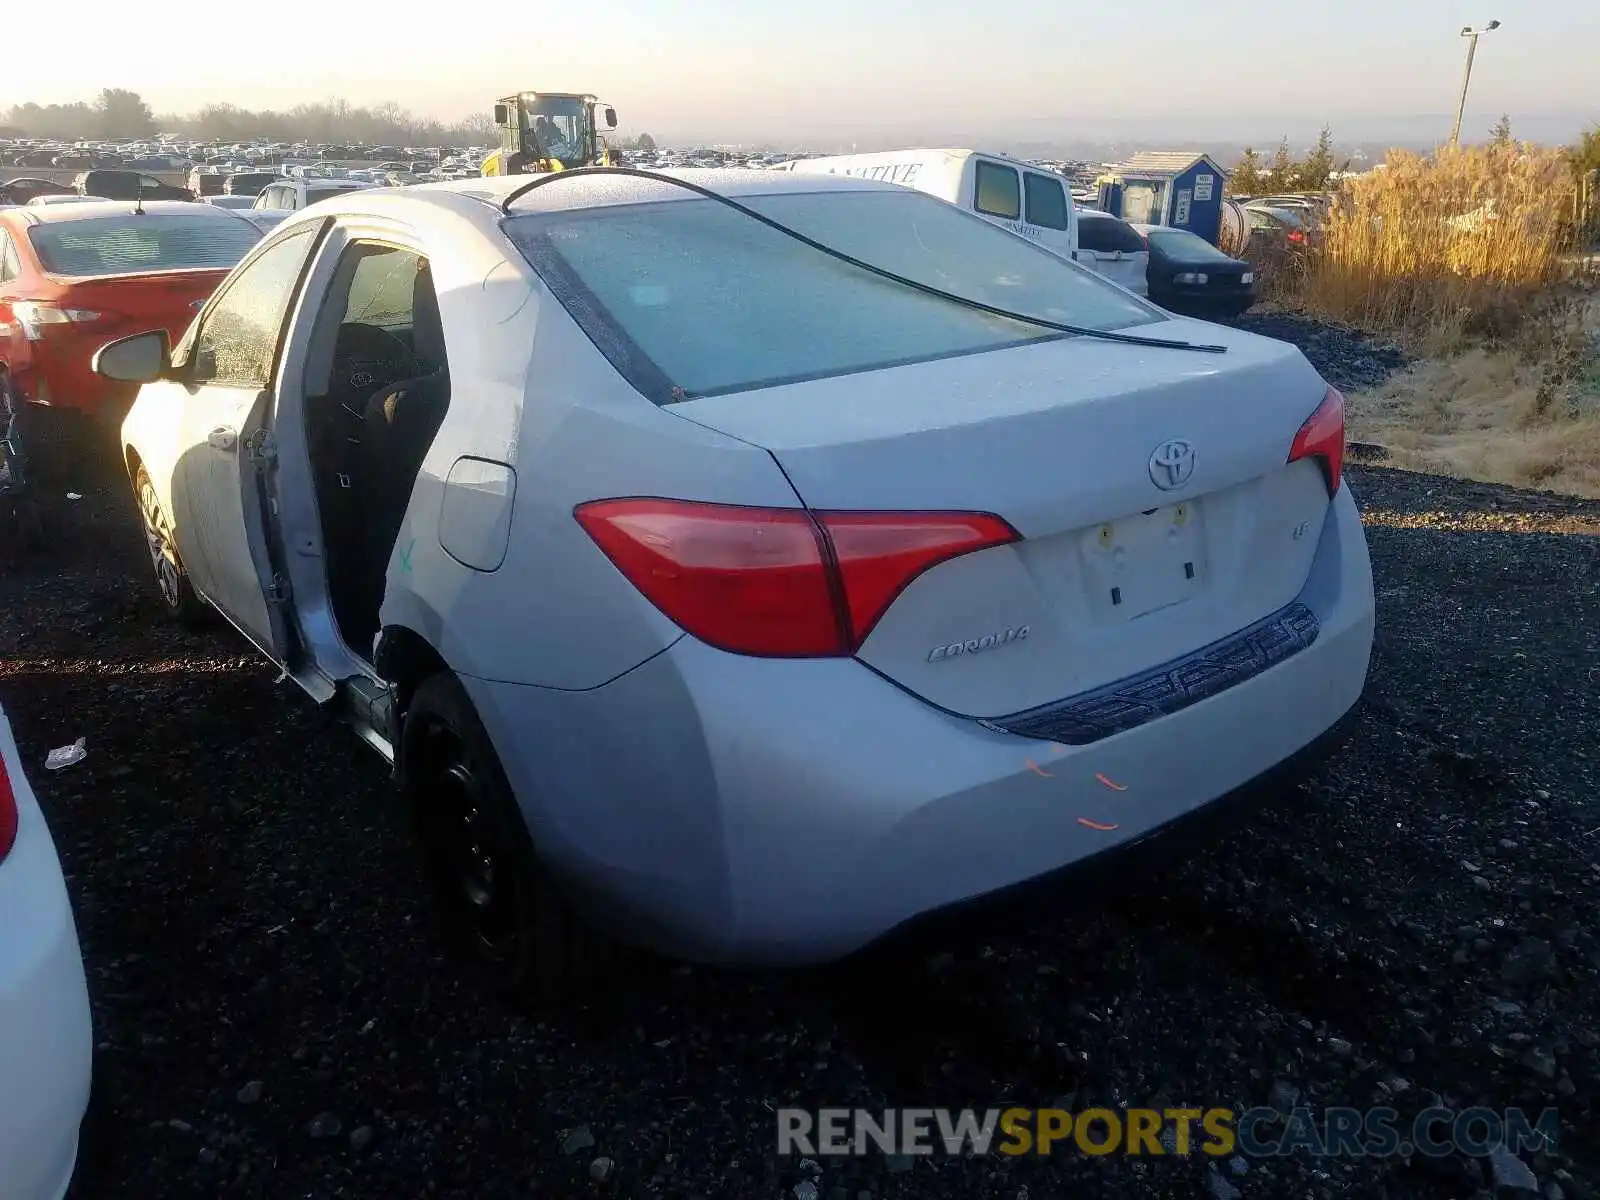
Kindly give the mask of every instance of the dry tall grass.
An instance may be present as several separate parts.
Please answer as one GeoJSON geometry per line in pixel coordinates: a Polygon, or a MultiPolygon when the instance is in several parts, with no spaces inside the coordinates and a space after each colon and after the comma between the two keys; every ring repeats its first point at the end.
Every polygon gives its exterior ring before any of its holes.
{"type": "Polygon", "coordinates": [[[1350,397],[1352,437],[1385,443],[1396,464],[1504,483],[1600,495],[1600,314],[1592,284],[1573,264],[1573,178],[1562,151],[1525,145],[1442,148],[1433,157],[1392,151],[1383,168],[1346,183],[1314,248],[1279,267],[1276,297],[1293,308],[1397,340],[1420,358],[1413,367],[1374,392],[1350,397]]]}
{"type": "Polygon", "coordinates": [[[1430,157],[1394,150],[1382,168],[1350,181],[1331,213],[1319,247],[1308,257],[1300,290],[1301,304],[1324,317],[1397,337],[1431,353],[1447,352],[1476,336],[1499,338],[1512,335],[1536,303],[1568,272],[1561,255],[1571,237],[1571,175],[1561,150],[1514,145],[1441,149],[1430,157]]]}
{"type": "Polygon", "coordinates": [[[1539,335],[1551,348],[1534,356],[1514,345],[1498,348],[1481,345],[1446,356],[1422,359],[1371,392],[1353,392],[1347,399],[1350,438],[1385,445],[1393,466],[1600,498],[1600,308],[1600,296],[1594,296],[1562,327],[1539,335]]]}

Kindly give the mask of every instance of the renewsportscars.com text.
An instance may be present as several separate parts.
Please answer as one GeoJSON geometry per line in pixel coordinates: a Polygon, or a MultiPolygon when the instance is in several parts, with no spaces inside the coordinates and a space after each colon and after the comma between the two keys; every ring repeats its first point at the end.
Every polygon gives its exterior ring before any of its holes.
{"type": "Polygon", "coordinates": [[[1503,1147],[1514,1153],[1554,1147],[1560,1123],[1555,1108],[1530,1115],[1519,1108],[1424,1109],[1408,1120],[1393,1108],[1326,1108],[1315,1113],[1302,1106],[1284,1114],[1273,1108],[1132,1108],[1092,1108],[1076,1113],[1057,1108],[860,1110],[783,1108],[777,1111],[778,1154],[811,1156],[968,1154],[1045,1155],[1053,1153],[1226,1156],[1236,1153],[1257,1158],[1303,1153],[1313,1156],[1486,1156],[1503,1147]]]}

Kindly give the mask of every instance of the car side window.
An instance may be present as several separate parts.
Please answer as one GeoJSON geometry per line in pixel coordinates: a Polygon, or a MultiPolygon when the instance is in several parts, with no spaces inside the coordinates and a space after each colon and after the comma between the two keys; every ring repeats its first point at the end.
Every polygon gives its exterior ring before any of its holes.
{"type": "Polygon", "coordinates": [[[1021,216],[1021,200],[1019,180],[1015,169],[995,163],[980,161],[976,165],[976,181],[974,207],[980,213],[1009,220],[1019,220],[1021,216]]]}
{"type": "Polygon", "coordinates": [[[8,234],[0,230],[0,284],[6,283],[18,277],[21,272],[19,256],[8,234]]]}
{"type": "Polygon", "coordinates": [[[1046,228],[1065,231],[1068,227],[1068,203],[1061,181],[1033,172],[1024,172],[1027,223],[1046,228]]]}
{"type": "Polygon", "coordinates": [[[138,179],[139,185],[146,188],[160,188],[164,186],[160,181],[149,175],[140,175],[138,179]]]}
{"type": "Polygon", "coordinates": [[[198,385],[213,384],[231,387],[265,387],[270,383],[290,303],[319,229],[315,226],[297,230],[269,247],[228,281],[197,329],[189,381],[198,385]]]}

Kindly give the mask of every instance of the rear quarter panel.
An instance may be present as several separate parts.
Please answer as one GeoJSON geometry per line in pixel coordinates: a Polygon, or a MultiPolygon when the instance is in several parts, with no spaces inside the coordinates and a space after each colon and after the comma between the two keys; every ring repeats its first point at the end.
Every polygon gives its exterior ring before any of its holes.
{"type": "Polygon", "coordinates": [[[768,453],[675,415],[645,399],[620,377],[526,265],[506,263],[480,240],[482,253],[440,253],[432,259],[450,358],[452,396],[448,413],[423,464],[390,567],[382,623],[409,627],[426,638],[455,670],[479,678],[576,690],[598,686],[639,664],[681,637],[681,630],[640,595],[584,532],[572,512],[587,500],[650,494],[756,505],[795,506],[798,499],[768,453]],[[509,541],[504,559],[494,571],[474,570],[451,557],[440,544],[439,521],[451,466],[464,455],[506,464],[516,473],[509,541]]]}

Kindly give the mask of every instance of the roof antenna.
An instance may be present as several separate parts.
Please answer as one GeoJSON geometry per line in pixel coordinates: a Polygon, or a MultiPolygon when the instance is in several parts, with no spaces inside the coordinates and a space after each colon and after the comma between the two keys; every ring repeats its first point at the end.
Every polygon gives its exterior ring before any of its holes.
{"type": "Polygon", "coordinates": [[[135,207],[133,211],[133,215],[145,215],[142,205],[143,183],[142,177],[136,181],[136,196],[135,207]]]}

